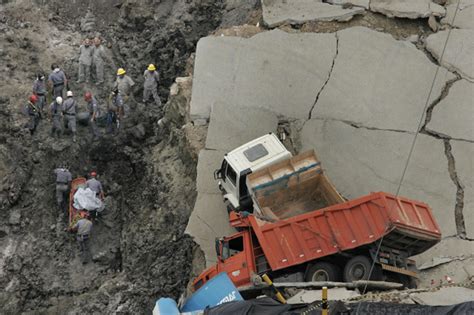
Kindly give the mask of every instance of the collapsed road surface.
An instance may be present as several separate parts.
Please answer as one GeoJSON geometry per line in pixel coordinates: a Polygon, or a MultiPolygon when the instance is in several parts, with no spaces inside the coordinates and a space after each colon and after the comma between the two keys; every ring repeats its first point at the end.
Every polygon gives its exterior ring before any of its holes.
{"type": "MultiPolygon", "coordinates": [[[[145,313],[152,309],[153,301],[160,296],[178,297],[185,289],[189,279],[214,262],[214,237],[233,234],[221,197],[212,176],[224,153],[251,139],[284,126],[287,142],[294,152],[315,148],[330,178],[344,197],[352,199],[379,189],[395,193],[420,119],[422,126],[399,193],[429,203],[441,225],[444,240],[417,260],[422,270],[422,285],[426,286],[447,276],[460,283],[474,276],[474,205],[472,154],[474,150],[472,40],[473,33],[472,0],[463,0],[457,9],[456,1],[401,1],[399,6],[380,0],[315,2],[307,7],[298,7],[298,1],[172,1],[109,0],[98,2],[7,0],[0,5],[0,180],[0,288],[0,304],[5,313],[16,314],[145,313]],[[160,111],[148,110],[137,103],[120,136],[90,143],[87,128],[79,128],[78,144],[72,144],[67,136],[58,141],[49,138],[49,122],[43,120],[33,138],[23,129],[26,119],[19,110],[28,97],[36,71],[48,71],[52,62],[59,62],[72,80],[76,80],[78,45],[85,35],[97,33],[103,37],[112,63],[106,65],[106,85],[102,88],[72,84],[82,108],[83,90],[90,89],[105,103],[117,66],[125,66],[138,85],[145,66],[153,61],[161,71],[160,97],[167,102],[164,121],[160,111]],[[65,219],[55,207],[52,169],[67,159],[75,176],[97,169],[108,195],[108,211],[94,229],[93,264],[81,265],[73,238],[64,232],[65,219]],[[435,72],[439,72],[425,112],[424,107],[435,72]],[[443,56],[443,44],[451,29],[451,36],[443,56]]],[[[140,100],[142,90],[138,86],[134,96],[140,100]]]]}

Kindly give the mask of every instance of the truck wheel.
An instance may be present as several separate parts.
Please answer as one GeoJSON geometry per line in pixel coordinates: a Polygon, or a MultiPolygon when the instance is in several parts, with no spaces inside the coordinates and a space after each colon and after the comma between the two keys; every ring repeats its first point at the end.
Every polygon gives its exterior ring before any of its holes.
{"type": "Polygon", "coordinates": [[[305,277],[306,282],[329,281],[340,281],[340,277],[341,273],[340,268],[336,265],[326,262],[319,262],[312,265],[308,270],[305,277]]]}
{"type": "MultiPolygon", "coordinates": [[[[347,262],[344,269],[343,278],[345,282],[351,282],[359,280],[368,280],[370,271],[372,264],[372,260],[366,256],[360,255],[352,258],[347,262]]],[[[370,280],[380,280],[381,274],[379,266],[374,266],[372,273],[370,276],[370,280]]]]}

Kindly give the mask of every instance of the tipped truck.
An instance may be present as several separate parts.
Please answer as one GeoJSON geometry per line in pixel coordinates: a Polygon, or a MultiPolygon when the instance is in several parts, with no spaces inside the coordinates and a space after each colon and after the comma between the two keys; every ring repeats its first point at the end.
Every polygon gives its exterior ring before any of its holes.
{"type": "Polygon", "coordinates": [[[193,282],[196,290],[220,272],[226,272],[237,287],[251,285],[254,275],[268,274],[276,281],[344,281],[348,282],[367,279],[399,281],[410,287],[416,278],[415,262],[407,258],[425,251],[440,241],[441,237],[440,229],[428,205],[420,202],[382,192],[377,192],[349,201],[284,219],[272,218],[260,214],[234,213],[231,217],[231,224],[241,229],[239,233],[216,241],[217,264],[205,270],[193,282]],[[373,262],[375,268],[370,272],[373,262]]]}

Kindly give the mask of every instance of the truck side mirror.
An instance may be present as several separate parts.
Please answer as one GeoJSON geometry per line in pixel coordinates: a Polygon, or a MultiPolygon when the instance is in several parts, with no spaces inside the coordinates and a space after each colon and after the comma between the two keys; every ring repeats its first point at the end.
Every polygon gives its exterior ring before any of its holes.
{"type": "Polygon", "coordinates": [[[216,169],[214,172],[214,178],[215,180],[222,179],[222,170],[220,169],[216,169]]]}

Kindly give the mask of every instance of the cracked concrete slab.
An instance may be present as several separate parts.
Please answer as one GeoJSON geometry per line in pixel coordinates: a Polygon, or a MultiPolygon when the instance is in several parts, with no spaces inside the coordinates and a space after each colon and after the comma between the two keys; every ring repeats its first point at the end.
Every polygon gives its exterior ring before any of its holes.
{"type": "MultiPolygon", "coordinates": [[[[199,152],[197,168],[196,186],[196,190],[201,193],[214,194],[220,194],[217,183],[213,176],[214,170],[218,169],[221,165],[225,152],[226,151],[214,150],[210,150],[204,149],[199,152]]],[[[224,206],[222,203],[222,207],[224,206]]]]}
{"type": "MultiPolygon", "coordinates": [[[[362,128],[355,128],[343,122],[338,121],[311,119],[304,126],[301,133],[302,150],[315,149],[329,177],[342,195],[349,199],[355,198],[376,191],[384,191],[392,193],[396,193],[408,156],[414,135],[410,133],[378,130],[370,130],[362,128]]],[[[454,216],[454,208],[456,196],[456,187],[450,179],[443,141],[426,135],[419,135],[400,191],[400,195],[425,202],[431,207],[444,235],[454,235],[456,231],[454,216]]]]}
{"type": "Polygon", "coordinates": [[[196,243],[200,246],[204,253],[206,261],[206,268],[216,263],[216,255],[214,245],[214,241],[216,237],[229,236],[237,231],[229,225],[228,216],[222,200],[222,194],[216,194],[198,193],[193,211],[187,225],[185,233],[191,235],[196,243]]]}
{"type": "Polygon", "coordinates": [[[450,237],[444,239],[439,243],[427,251],[416,256],[412,257],[416,262],[418,267],[429,263],[439,258],[452,258],[451,262],[432,268],[420,271],[420,285],[430,287],[432,278],[438,283],[439,279],[445,281],[444,276],[449,275],[455,283],[460,283],[467,280],[470,276],[469,271],[462,267],[468,265],[470,260],[474,262],[474,242],[454,237],[450,237]]]}
{"type": "Polygon", "coordinates": [[[370,0],[370,11],[381,13],[389,17],[409,18],[410,19],[425,18],[431,15],[438,16],[445,16],[445,11],[444,7],[432,2],[431,0],[399,0],[395,1],[391,0],[370,0]]]}
{"type": "Polygon", "coordinates": [[[212,108],[211,116],[206,141],[206,148],[222,150],[228,152],[247,142],[270,132],[276,132],[278,124],[278,119],[276,114],[266,109],[231,105],[227,103],[216,103],[212,108]]]}
{"type": "MultiPolygon", "coordinates": [[[[437,67],[420,51],[412,43],[405,41],[398,41],[388,34],[381,33],[362,27],[354,27],[336,33],[339,39],[338,52],[330,78],[312,112],[311,117],[317,117],[351,121],[376,128],[402,130],[415,132],[417,130],[437,67]]],[[[455,76],[442,67],[439,71],[430,102],[439,96],[446,81],[453,79],[455,76]]]]}
{"type": "Polygon", "coordinates": [[[268,26],[273,28],[285,23],[300,24],[311,21],[347,21],[353,18],[354,15],[363,13],[365,9],[359,8],[355,8],[345,9],[337,5],[333,5],[314,0],[262,0],[262,10],[264,23],[268,26]]]}
{"type": "Polygon", "coordinates": [[[446,6],[446,16],[442,19],[440,23],[450,25],[457,28],[466,29],[474,29],[474,0],[460,0],[458,12],[457,12],[454,20],[454,17],[457,6],[457,1],[451,3],[446,6]]]}
{"type": "Polygon", "coordinates": [[[474,84],[466,80],[459,80],[453,84],[449,91],[448,95],[435,106],[432,112],[432,116],[430,121],[427,125],[427,129],[431,130],[437,133],[449,136],[451,138],[474,141],[474,84]]]}
{"type": "Polygon", "coordinates": [[[442,60],[440,60],[447,38],[449,31],[447,30],[432,34],[426,38],[426,48],[442,66],[450,70],[459,73],[464,78],[474,83],[474,30],[470,29],[452,29],[442,60]]]}
{"type": "Polygon", "coordinates": [[[195,62],[191,106],[190,111],[191,119],[209,119],[211,108],[214,104],[221,102],[237,106],[241,106],[265,108],[287,117],[300,118],[306,118],[314,102],[316,92],[322,87],[328,76],[336,51],[336,38],[334,34],[315,34],[309,33],[289,34],[279,30],[267,31],[247,39],[235,37],[205,37],[198,42],[195,62]]]}
{"type": "Polygon", "coordinates": [[[450,141],[452,149],[452,153],[455,161],[457,176],[463,187],[464,195],[463,215],[466,228],[467,238],[474,239],[474,162],[474,143],[469,143],[461,141],[450,141]]]}
{"type": "Polygon", "coordinates": [[[418,304],[435,306],[442,305],[453,305],[466,302],[473,301],[474,299],[474,290],[468,288],[460,287],[445,287],[433,292],[418,292],[410,294],[410,298],[418,304]]]}

